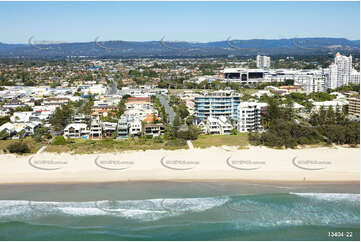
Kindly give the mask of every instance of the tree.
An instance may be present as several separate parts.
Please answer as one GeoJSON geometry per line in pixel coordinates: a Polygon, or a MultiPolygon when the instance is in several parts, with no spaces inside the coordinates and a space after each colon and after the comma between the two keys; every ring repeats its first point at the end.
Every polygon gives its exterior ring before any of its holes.
{"type": "Polygon", "coordinates": [[[181,131],[177,132],[176,137],[181,139],[188,140],[196,140],[198,137],[200,133],[200,129],[195,126],[192,125],[188,127],[186,131],[181,131]]]}
{"type": "Polygon", "coordinates": [[[27,144],[23,142],[15,142],[11,144],[8,147],[9,152],[12,153],[22,154],[26,153],[30,153],[30,150],[27,144]]]}
{"type": "Polygon", "coordinates": [[[0,126],[8,122],[10,122],[10,116],[2,116],[4,117],[0,117],[0,126]]]}
{"type": "Polygon", "coordinates": [[[56,136],[52,142],[52,145],[63,145],[67,144],[67,143],[65,139],[63,136],[57,136],[57,138],[56,136]]]}
{"type": "Polygon", "coordinates": [[[2,140],[6,139],[9,135],[7,131],[6,130],[2,130],[0,133],[0,140],[2,140]]]}
{"type": "Polygon", "coordinates": [[[50,119],[49,121],[52,126],[53,126],[54,130],[59,131],[64,129],[70,119],[72,112],[73,112],[69,104],[66,105],[62,105],[61,107],[57,107],[53,115],[50,119]]]}
{"type": "Polygon", "coordinates": [[[174,127],[178,128],[181,124],[181,120],[178,114],[177,113],[173,121],[173,127],[174,127]]]}
{"type": "Polygon", "coordinates": [[[285,80],[285,84],[289,86],[290,84],[290,86],[294,85],[294,80],[290,79],[286,79],[288,80],[285,80]]]}

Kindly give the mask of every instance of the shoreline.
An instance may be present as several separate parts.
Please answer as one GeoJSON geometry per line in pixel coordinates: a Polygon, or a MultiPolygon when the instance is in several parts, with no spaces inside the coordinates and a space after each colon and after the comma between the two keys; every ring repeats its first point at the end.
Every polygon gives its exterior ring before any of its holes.
{"type": "Polygon", "coordinates": [[[360,183],[360,148],[331,147],[294,149],[286,149],[282,150],[251,146],[250,148],[240,150],[233,147],[215,147],[203,149],[171,150],[126,151],[119,153],[77,154],[61,153],[63,154],[45,153],[35,154],[28,156],[23,156],[8,154],[0,155],[0,185],[21,184],[63,184],[129,182],[237,182],[288,183],[316,184],[325,183],[360,183]]]}
{"type": "Polygon", "coordinates": [[[330,180],[318,180],[302,182],[303,181],[289,180],[245,180],[237,179],[232,180],[220,179],[218,180],[130,180],[124,181],[126,180],[112,181],[87,181],[81,182],[77,181],[51,182],[26,182],[20,183],[22,182],[12,183],[0,183],[0,188],[1,186],[24,185],[30,185],[28,186],[35,185],[82,185],[101,184],[105,185],[119,183],[119,184],[134,183],[211,183],[209,184],[216,183],[229,183],[252,184],[257,184],[264,185],[262,184],[273,185],[333,185],[355,185],[360,184],[360,180],[342,180],[338,181],[330,180]]]}

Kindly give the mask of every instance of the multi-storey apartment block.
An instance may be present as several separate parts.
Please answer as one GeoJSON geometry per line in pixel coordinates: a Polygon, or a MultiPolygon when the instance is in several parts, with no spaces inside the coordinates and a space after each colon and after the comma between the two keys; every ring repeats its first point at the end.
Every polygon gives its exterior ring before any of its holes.
{"type": "Polygon", "coordinates": [[[238,107],[240,103],[240,95],[233,92],[227,91],[215,91],[217,92],[212,92],[205,95],[195,96],[195,117],[201,121],[205,120],[209,117],[217,117],[224,116],[236,120],[238,119],[238,107]]]}
{"type": "Polygon", "coordinates": [[[347,99],[349,103],[348,106],[348,113],[357,117],[360,117],[360,98],[358,97],[359,98],[353,97],[351,97],[347,99]]]}
{"type": "Polygon", "coordinates": [[[255,131],[261,128],[260,124],[261,118],[261,114],[263,111],[263,109],[268,105],[265,103],[245,102],[241,102],[238,108],[238,115],[239,115],[237,128],[239,132],[244,132],[255,131]]]}
{"type": "Polygon", "coordinates": [[[352,56],[350,55],[349,57],[341,55],[340,53],[337,53],[334,60],[334,64],[330,65],[328,74],[327,85],[326,83],[327,88],[332,89],[347,85],[351,83],[352,63],[352,56]]]}
{"type": "Polygon", "coordinates": [[[266,56],[257,55],[256,60],[257,69],[258,68],[270,68],[271,62],[271,61],[270,57],[266,56]]]}

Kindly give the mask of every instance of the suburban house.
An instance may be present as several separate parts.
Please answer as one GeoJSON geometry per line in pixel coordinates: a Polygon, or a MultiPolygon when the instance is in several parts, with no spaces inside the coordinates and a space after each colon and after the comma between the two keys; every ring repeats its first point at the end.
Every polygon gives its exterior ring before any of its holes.
{"type": "Polygon", "coordinates": [[[126,109],[152,109],[153,107],[152,103],[151,102],[149,97],[129,97],[125,103],[126,109]]]}
{"type": "Polygon", "coordinates": [[[90,116],[89,115],[79,114],[77,116],[76,114],[73,118],[74,123],[87,123],[88,120],[90,120],[90,116]]]}
{"type": "Polygon", "coordinates": [[[12,116],[10,117],[10,121],[13,123],[24,123],[29,122],[30,118],[31,117],[33,112],[31,111],[27,112],[14,112],[12,116]]]}

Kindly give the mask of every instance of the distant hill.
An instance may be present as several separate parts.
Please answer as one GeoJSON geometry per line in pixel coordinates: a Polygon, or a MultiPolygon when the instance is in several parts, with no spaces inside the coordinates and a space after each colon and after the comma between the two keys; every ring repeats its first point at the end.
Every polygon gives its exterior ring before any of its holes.
{"type": "Polygon", "coordinates": [[[35,58],[62,58],[71,56],[76,57],[97,57],[112,58],[157,57],[206,57],[229,56],[253,56],[258,54],[265,55],[318,55],[333,54],[339,51],[345,54],[355,54],[359,55],[360,49],[360,40],[350,40],[343,38],[293,38],[291,39],[275,39],[229,40],[203,43],[185,42],[157,41],[147,41],[143,42],[129,41],[111,41],[75,43],[43,44],[36,44],[31,42],[28,44],[12,44],[0,43],[0,58],[16,57],[35,58]]]}

